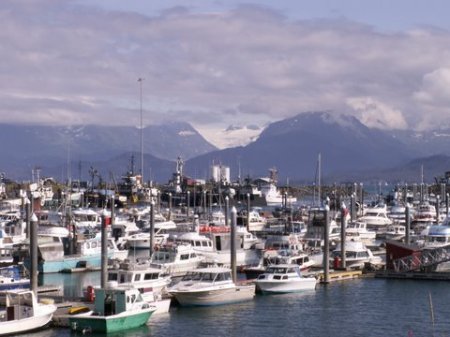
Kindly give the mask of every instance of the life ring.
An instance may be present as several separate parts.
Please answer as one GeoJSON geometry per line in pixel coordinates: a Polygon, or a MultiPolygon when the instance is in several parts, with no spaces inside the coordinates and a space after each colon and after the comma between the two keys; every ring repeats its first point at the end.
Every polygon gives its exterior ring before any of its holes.
{"type": "Polygon", "coordinates": [[[160,247],[158,244],[154,246],[154,251],[158,251],[160,248],[160,247]]]}

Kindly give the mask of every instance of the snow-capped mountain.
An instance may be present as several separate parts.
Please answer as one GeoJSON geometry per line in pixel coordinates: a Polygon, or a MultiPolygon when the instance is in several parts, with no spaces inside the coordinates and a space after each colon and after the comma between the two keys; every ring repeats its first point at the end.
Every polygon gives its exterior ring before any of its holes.
{"type": "Polygon", "coordinates": [[[220,149],[224,149],[229,148],[240,146],[244,146],[256,140],[264,129],[265,128],[255,125],[245,125],[243,126],[231,125],[224,129],[212,128],[199,128],[199,132],[210,142],[220,149]]]}

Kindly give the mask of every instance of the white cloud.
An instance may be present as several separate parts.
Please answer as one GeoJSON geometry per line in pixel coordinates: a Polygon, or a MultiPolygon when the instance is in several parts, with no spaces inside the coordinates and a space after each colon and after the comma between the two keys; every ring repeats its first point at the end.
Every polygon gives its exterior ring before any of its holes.
{"type": "Polygon", "coordinates": [[[146,123],[170,119],[192,122],[205,128],[210,123],[226,125],[239,123],[260,125],[305,111],[324,110],[353,113],[370,125],[403,128],[409,126],[422,128],[439,126],[450,117],[446,92],[450,66],[450,33],[429,28],[394,34],[380,33],[368,26],[345,20],[323,20],[293,21],[272,10],[255,7],[240,7],[234,10],[202,14],[179,9],[151,17],[135,13],[113,12],[80,6],[70,1],[45,0],[36,2],[6,0],[0,2],[0,50],[2,57],[0,68],[1,101],[0,118],[4,121],[32,122],[65,124],[98,123],[137,125],[139,120],[139,87],[136,79],[143,76],[143,103],[146,123]]]}
{"type": "Polygon", "coordinates": [[[354,97],[347,99],[347,103],[352,109],[360,114],[359,118],[363,124],[371,128],[388,129],[404,129],[408,127],[401,111],[390,106],[371,97],[354,97]]]}

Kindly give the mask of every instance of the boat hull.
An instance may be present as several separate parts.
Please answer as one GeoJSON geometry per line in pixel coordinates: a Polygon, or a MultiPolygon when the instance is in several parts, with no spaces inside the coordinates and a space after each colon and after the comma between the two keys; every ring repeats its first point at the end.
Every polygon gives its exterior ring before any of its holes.
{"type": "Polygon", "coordinates": [[[257,280],[256,283],[257,290],[262,293],[289,293],[306,291],[315,289],[317,282],[316,278],[302,278],[298,280],[289,280],[288,282],[284,281],[272,280],[257,280]]]}
{"type": "Polygon", "coordinates": [[[44,307],[44,306],[36,308],[36,315],[27,318],[5,321],[0,321],[0,336],[13,335],[17,335],[17,334],[36,330],[44,327],[49,324],[52,318],[53,314],[56,310],[56,306],[52,305],[48,305],[44,307]]]}
{"type": "MultiPolygon", "coordinates": [[[[77,268],[84,264],[88,267],[95,268],[100,268],[101,264],[101,254],[97,254],[93,255],[86,255],[68,256],[62,259],[58,260],[46,260],[38,262],[38,269],[39,273],[56,273],[60,272],[64,270],[69,270],[77,268]]],[[[30,270],[31,265],[29,259],[26,259],[24,262],[25,267],[30,270]]],[[[108,258],[112,258],[113,254],[108,252],[108,258]]]]}
{"type": "Polygon", "coordinates": [[[86,331],[106,333],[121,331],[138,327],[146,324],[155,310],[152,306],[151,308],[133,313],[129,313],[125,312],[120,314],[108,316],[86,316],[70,317],[69,320],[70,326],[72,330],[80,332],[86,331]]]}
{"type": "Polygon", "coordinates": [[[212,306],[236,303],[253,299],[255,292],[255,285],[249,285],[247,286],[238,286],[231,288],[225,288],[212,290],[198,291],[178,291],[172,293],[181,306],[212,306]]]}

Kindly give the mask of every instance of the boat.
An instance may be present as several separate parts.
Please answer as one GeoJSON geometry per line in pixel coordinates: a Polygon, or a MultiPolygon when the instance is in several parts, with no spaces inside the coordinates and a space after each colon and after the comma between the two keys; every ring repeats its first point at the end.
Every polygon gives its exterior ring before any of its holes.
{"type": "MultiPolygon", "coordinates": [[[[168,220],[169,221],[154,222],[154,245],[160,246],[165,244],[169,236],[169,232],[178,229],[174,221],[168,220]]],[[[145,227],[142,232],[137,233],[130,235],[126,238],[126,242],[129,248],[134,249],[150,249],[150,227],[145,227]]]]}
{"type": "Polygon", "coordinates": [[[412,220],[412,226],[414,227],[418,226],[422,224],[431,224],[436,223],[436,210],[435,206],[431,204],[427,201],[425,201],[420,204],[419,204],[412,220]]]}
{"type": "Polygon", "coordinates": [[[393,240],[397,240],[397,241],[401,240],[405,237],[406,233],[406,226],[398,223],[394,223],[394,224],[388,226],[385,231],[377,234],[377,239],[393,240]]]}
{"type": "MultiPolygon", "coordinates": [[[[428,233],[424,235],[424,248],[430,249],[431,248],[439,248],[446,247],[450,246],[450,224],[448,221],[441,225],[431,225],[428,230],[428,233]]],[[[449,217],[446,218],[449,219],[449,217]]]]}
{"type": "Polygon", "coordinates": [[[312,267],[316,265],[316,262],[311,259],[309,255],[304,252],[298,251],[292,251],[284,250],[276,251],[266,251],[263,257],[260,262],[258,266],[252,266],[243,268],[242,271],[246,275],[246,279],[254,279],[265,272],[268,266],[275,265],[288,264],[297,265],[300,269],[300,271],[308,271],[312,267]]]}
{"type": "Polygon", "coordinates": [[[145,325],[156,310],[156,308],[144,301],[138,289],[114,287],[115,288],[94,288],[95,295],[94,310],[88,315],[76,315],[68,318],[71,330],[84,333],[89,332],[108,333],[126,330],[145,325]]]}
{"type": "Polygon", "coordinates": [[[10,290],[6,292],[6,310],[1,312],[0,313],[0,336],[17,334],[31,331],[45,327],[51,320],[53,315],[57,308],[52,304],[46,304],[38,302],[33,291],[29,290],[17,289],[19,290],[10,290]]]}
{"type": "Polygon", "coordinates": [[[279,265],[274,265],[268,266],[266,270],[263,274],[259,275],[255,282],[257,290],[263,293],[287,293],[298,292],[308,290],[314,290],[318,281],[315,277],[304,277],[301,273],[298,265],[290,264],[281,264],[279,265]]]}
{"type": "Polygon", "coordinates": [[[11,267],[0,268],[0,291],[15,289],[28,288],[30,287],[30,278],[21,277],[19,269],[17,266],[9,266],[11,267]]]}
{"type": "MultiPolygon", "coordinates": [[[[353,240],[346,240],[345,245],[346,267],[350,269],[361,269],[368,263],[375,265],[379,265],[384,264],[380,256],[375,256],[369,248],[361,241],[352,239],[353,240]]],[[[330,258],[330,262],[336,265],[337,261],[341,261],[341,244],[339,243],[336,248],[332,253],[332,255],[330,258]]]]}
{"type": "Polygon", "coordinates": [[[392,224],[392,220],[387,216],[387,209],[386,205],[382,204],[383,205],[378,205],[374,207],[365,209],[364,215],[358,219],[358,221],[365,222],[368,229],[373,229],[378,230],[386,227],[391,224],[392,224]]]}
{"type": "Polygon", "coordinates": [[[181,306],[211,306],[235,303],[253,299],[255,292],[255,285],[237,285],[233,282],[231,274],[231,269],[222,267],[210,267],[197,269],[185,275],[180,282],[168,289],[168,293],[172,294],[181,306]]]}
{"type": "Polygon", "coordinates": [[[346,236],[351,237],[358,237],[362,240],[374,240],[376,237],[377,232],[370,230],[367,229],[367,225],[365,222],[359,221],[353,221],[355,222],[350,222],[347,224],[346,231],[346,236]]]}
{"type": "MultiPolygon", "coordinates": [[[[193,250],[199,255],[205,257],[205,262],[207,263],[218,264],[226,266],[230,266],[230,260],[231,238],[229,230],[227,231],[215,231],[207,232],[203,235],[193,232],[185,233],[177,237],[176,241],[185,244],[190,244],[193,250]]],[[[243,228],[236,231],[236,262],[237,266],[243,266],[257,263],[256,254],[255,250],[250,249],[252,245],[246,243],[248,240],[254,244],[255,237],[243,228]]],[[[229,228],[228,226],[210,226],[210,228],[229,228]]]]}
{"type": "Polygon", "coordinates": [[[247,212],[246,210],[242,210],[239,214],[237,220],[237,225],[240,226],[245,226],[250,232],[254,232],[261,231],[265,230],[267,225],[267,219],[262,216],[261,215],[256,209],[251,209],[249,213],[249,216],[247,218],[247,212]],[[249,220],[249,224],[247,226],[247,220],[249,220]]]}
{"type": "MultiPolygon", "coordinates": [[[[44,236],[38,236],[38,255],[39,253],[38,270],[41,273],[54,273],[81,267],[99,268],[101,265],[101,235],[91,238],[87,238],[77,241],[76,248],[77,254],[65,254],[67,250],[62,240],[58,237],[44,236]]],[[[113,238],[108,238],[107,244],[108,246],[108,258],[123,260],[128,256],[129,251],[124,249],[119,249],[116,244],[113,238]]],[[[29,270],[31,262],[28,256],[24,261],[25,267],[29,270]]]]}
{"type": "Polygon", "coordinates": [[[108,270],[108,282],[117,282],[118,286],[122,286],[133,287],[139,289],[143,297],[144,301],[150,301],[154,298],[154,292],[158,294],[164,291],[171,281],[170,276],[163,273],[161,269],[153,268],[150,265],[148,261],[139,261],[134,263],[127,261],[119,264],[118,266],[114,266],[108,270]],[[149,293],[153,291],[153,294],[149,294],[149,298],[147,298],[147,293],[149,293]]]}
{"type": "Polygon", "coordinates": [[[205,258],[197,253],[190,244],[181,244],[177,245],[173,243],[169,243],[158,248],[152,255],[150,263],[150,267],[154,267],[162,270],[166,274],[168,274],[173,277],[178,277],[183,276],[187,273],[199,267],[205,258]]]}

